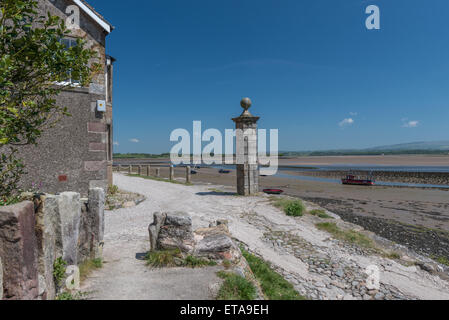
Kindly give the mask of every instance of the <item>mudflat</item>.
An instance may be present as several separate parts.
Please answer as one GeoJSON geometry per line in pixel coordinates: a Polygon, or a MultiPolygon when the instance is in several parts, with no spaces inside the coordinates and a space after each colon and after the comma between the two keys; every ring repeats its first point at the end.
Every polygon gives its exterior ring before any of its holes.
{"type": "Polygon", "coordinates": [[[359,165],[374,165],[397,166],[449,166],[449,154],[447,155],[400,155],[394,156],[390,155],[386,156],[333,156],[311,157],[301,157],[281,158],[279,162],[280,165],[295,166],[316,166],[339,165],[343,164],[346,165],[350,164],[359,165]]]}

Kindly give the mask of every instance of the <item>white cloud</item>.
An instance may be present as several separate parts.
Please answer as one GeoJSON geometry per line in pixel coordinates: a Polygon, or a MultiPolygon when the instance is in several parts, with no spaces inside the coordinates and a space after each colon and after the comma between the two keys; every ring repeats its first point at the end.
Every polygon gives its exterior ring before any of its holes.
{"type": "Polygon", "coordinates": [[[339,126],[342,127],[353,125],[355,122],[352,118],[349,118],[345,119],[339,123],[339,126]]]}
{"type": "Polygon", "coordinates": [[[420,122],[415,120],[413,121],[408,121],[403,119],[403,127],[406,128],[415,128],[419,126],[420,124],[420,122]]]}
{"type": "Polygon", "coordinates": [[[352,116],[356,116],[359,114],[356,112],[350,112],[349,114],[352,116]]]}
{"type": "Polygon", "coordinates": [[[132,139],[128,140],[133,143],[138,143],[141,141],[135,138],[132,139]]]}
{"type": "Polygon", "coordinates": [[[116,141],[114,142],[113,143],[114,146],[119,146],[119,142],[116,141]]]}

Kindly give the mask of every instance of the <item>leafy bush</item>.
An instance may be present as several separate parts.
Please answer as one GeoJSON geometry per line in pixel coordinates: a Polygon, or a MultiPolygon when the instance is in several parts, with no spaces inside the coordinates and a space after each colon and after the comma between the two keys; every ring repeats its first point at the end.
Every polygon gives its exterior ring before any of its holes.
{"type": "Polygon", "coordinates": [[[272,203],[275,207],[279,208],[285,212],[288,216],[298,217],[303,216],[306,210],[306,208],[302,201],[298,199],[276,198],[272,198],[272,203]]]}
{"type": "Polygon", "coordinates": [[[53,274],[55,281],[58,285],[62,285],[62,281],[65,277],[67,263],[64,259],[60,257],[54,263],[54,267],[53,274]]]}
{"type": "Polygon", "coordinates": [[[285,210],[285,212],[288,216],[297,217],[303,216],[306,209],[304,205],[300,200],[295,200],[297,201],[293,201],[286,206],[284,210],[285,210]]]}

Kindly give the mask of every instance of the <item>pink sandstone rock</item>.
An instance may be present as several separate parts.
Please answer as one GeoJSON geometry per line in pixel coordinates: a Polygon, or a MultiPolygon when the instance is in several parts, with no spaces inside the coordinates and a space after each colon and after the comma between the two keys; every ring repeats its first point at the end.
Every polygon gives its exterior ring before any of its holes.
{"type": "Polygon", "coordinates": [[[0,255],[3,266],[3,280],[4,294],[3,298],[6,300],[33,300],[38,298],[38,267],[37,244],[35,233],[34,203],[27,201],[15,205],[4,207],[0,207],[0,255]]]}

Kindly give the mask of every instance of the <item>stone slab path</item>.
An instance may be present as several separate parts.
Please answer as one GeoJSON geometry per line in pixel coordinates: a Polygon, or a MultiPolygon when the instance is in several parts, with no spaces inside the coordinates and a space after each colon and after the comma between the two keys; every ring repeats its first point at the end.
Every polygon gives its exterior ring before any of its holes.
{"type": "Polygon", "coordinates": [[[183,269],[151,270],[138,258],[149,249],[147,227],[152,221],[153,213],[157,211],[182,211],[192,215],[194,228],[208,227],[210,223],[220,219],[227,219],[233,236],[247,245],[251,250],[273,263],[274,267],[290,281],[300,293],[312,299],[449,299],[449,283],[415,266],[405,266],[393,260],[367,253],[358,248],[333,239],[326,233],[316,229],[317,218],[312,216],[297,218],[289,217],[270,205],[268,197],[238,197],[228,193],[218,193],[213,191],[224,187],[208,185],[185,186],[114,174],[115,183],[120,189],[145,195],[148,199],[137,207],[106,212],[106,222],[104,255],[106,262],[105,267],[97,271],[84,283],[82,290],[91,293],[89,299],[212,299],[211,286],[219,281],[216,276],[217,268],[189,270],[183,269]],[[366,288],[367,275],[365,269],[374,266],[380,270],[380,289],[373,291],[366,288]]]}

